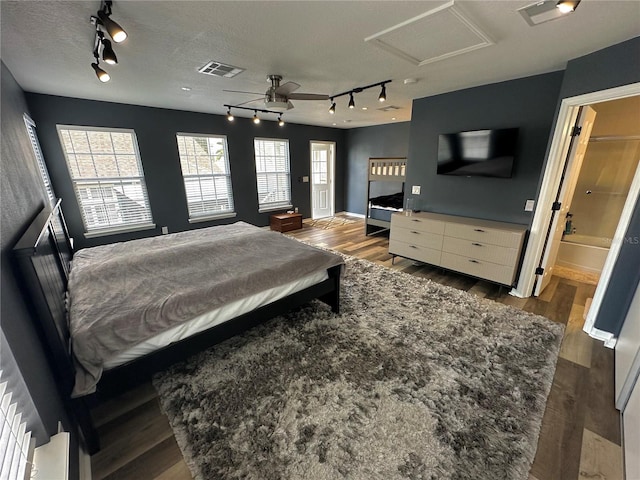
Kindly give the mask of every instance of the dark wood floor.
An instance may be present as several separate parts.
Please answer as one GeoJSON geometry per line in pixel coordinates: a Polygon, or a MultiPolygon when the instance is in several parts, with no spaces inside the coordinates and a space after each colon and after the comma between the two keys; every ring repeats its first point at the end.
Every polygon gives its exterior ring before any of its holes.
{"type": "MultiPolygon", "coordinates": [[[[619,413],[614,408],[613,351],[604,347],[601,342],[590,339],[582,330],[584,309],[587,299],[593,297],[596,286],[568,278],[553,277],[549,286],[539,298],[521,299],[510,296],[507,291],[492,284],[398,258],[393,266],[388,251],[388,239],[383,236],[365,237],[363,221],[347,217],[348,223],[341,225],[339,221],[327,228],[321,223],[313,226],[306,222],[303,229],[289,234],[294,237],[418,276],[429,278],[440,283],[542,315],[567,325],[557,368],[542,425],[536,458],[531,471],[530,480],[581,479],[622,480],[619,413]]],[[[98,425],[103,449],[91,458],[93,479],[145,479],[182,480],[191,478],[166,418],[160,411],[157,394],[149,382],[95,409],[92,413],[98,425]]]]}

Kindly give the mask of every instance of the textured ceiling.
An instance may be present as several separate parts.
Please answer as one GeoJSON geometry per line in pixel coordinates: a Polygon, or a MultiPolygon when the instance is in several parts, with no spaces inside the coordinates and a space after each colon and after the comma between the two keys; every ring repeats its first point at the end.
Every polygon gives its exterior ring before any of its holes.
{"type": "MultiPolygon", "coordinates": [[[[446,3],[442,1],[225,1],[114,1],[112,17],[126,29],[130,37],[122,44],[114,45],[120,63],[116,66],[102,65],[111,74],[111,82],[100,84],[91,68],[94,31],[88,20],[99,9],[99,1],[0,1],[2,59],[25,91],[210,113],[225,114],[224,103],[237,105],[258,96],[224,92],[230,89],[264,93],[268,87],[267,74],[278,74],[301,85],[299,92],[333,94],[389,79],[386,104],[377,103],[378,88],[356,94],[356,109],[347,109],[348,96],[337,99],[336,115],[328,115],[329,101],[293,101],[296,107],[283,115],[288,122],[348,128],[410,120],[412,99],[479,85],[564,69],[566,61],[637,36],[640,31],[640,1],[587,0],[581,3],[575,14],[530,28],[516,10],[531,3],[527,1],[456,1],[454,5],[495,42],[490,46],[419,67],[364,40],[446,3]],[[218,78],[197,73],[197,69],[212,59],[246,69],[234,79],[218,78]],[[385,112],[378,109],[391,104],[401,109],[385,112]],[[416,83],[404,85],[405,78],[416,78],[416,83]]],[[[443,51],[457,47],[460,39],[438,34],[436,29],[416,34],[411,48],[418,52],[443,51]]],[[[254,112],[236,112],[238,116],[251,116],[254,112]]],[[[259,101],[247,105],[264,108],[259,101]]]]}

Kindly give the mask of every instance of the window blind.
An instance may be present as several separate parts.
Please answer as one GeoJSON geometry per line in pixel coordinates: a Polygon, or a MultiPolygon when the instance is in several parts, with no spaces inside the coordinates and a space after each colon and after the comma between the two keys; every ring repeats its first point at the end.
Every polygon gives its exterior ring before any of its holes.
{"type": "Polygon", "coordinates": [[[50,202],[51,206],[55,205],[56,198],[53,190],[48,172],[42,153],[36,131],[35,124],[31,118],[25,114],[24,119],[30,141],[37,161],[39,171],[45,187],[46,192],[50,202]]]}
{"type": "Polygon", "coordinates": [[[267,139],[261,139],[255,138],[254,144],[259,211],[291,207],[291,192],[290,171],[289,144],[287,140],[267,139]]]}
{"type": "Polygon", "coordinates": [[[119,129],[106,129],[91,127],[58,126],[59,135],[87,233],[104,231],[106,233],[116,230],[130,230],[154,226],[136,138],[133,130],[119,129]]]}
{"type": "Polygon", "coordinates": [[[26,422],[22,422],[22,413],[17,403],[12,402],[12,392],[9,390],[7,382],[2,380],[3,371],[0,371],[0,457],[1,461],[0,470],[0,479],[5,480],[24,480],[27,469],[29,453],[33,446],[33,442],[31,438],[31,432],[26,430],[26,422]]]}
{"type": "Polygon", "coordinates": [[[182,134],[177,134],[177,143],[189,214],[190,219],[230,214],[234,212],[234,204],[226,140],[226,136],[209,136],[182,134]]]}

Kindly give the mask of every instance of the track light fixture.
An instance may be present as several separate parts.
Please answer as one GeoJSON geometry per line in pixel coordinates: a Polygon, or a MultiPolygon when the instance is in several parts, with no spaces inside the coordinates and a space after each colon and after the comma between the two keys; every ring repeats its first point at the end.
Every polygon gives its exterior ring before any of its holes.
{"type": "Polygon", "coordinates": [[[392,82],[392,80],[387,80],[362,87],[357,87],[351,90],[336,94],[329,98],[332,103],[329,109],[329,114],[334,114],[335,112],[336,103],[334,101],[335,98],[346,95],[350,96],[348,106],[351,110],[355,108],[355,103],[354,94],[359,93],[367,89],[376,87],[381,86],[381,91],[378,97],[378,101],[382,102],[386,101],[386,84],[392,82]]]}
{"type": "Polygon", "coordinates": [[[564,14],[574,12],[580,2],[580,0],[569,1],[565,0],[561,0],[557,2],[556,7],[564,14]]]}
{"type": "Polygon", "coordinates": [[[286,124],[282,118],[282,112],[272,111],[270,110],[258,109],[247,107],[232,105],[228,104],[224,104],[224,107],[227,107],[227,118],[229,121],[233,121],[234,117],[232,113],[232,109],[237,109],[253,111],[254,113],[252,120],[256,125],[262,122],[258,115],[258,112],[262,113],[271,114],[277,115],[277,121],[279,126],[283,126],[286,124]]]}
{"type": "Polygon", "coordinates": [[[379,102],[383,102],[386,101],[386,89],[385,84],[382,84],[381,89],[381,91],[378,98],[379,102]]]}
{"type": "Polygon", "coordinates": [[[106,71],[99,67],[99,61],[100,55],[105,63],[112,65],[119,63],[117,57],[112,47],[112,42],[104,37],[103,27],[109,34],[115,43],[119,43],[127,38],[127,34],[115,21],[111,20],[110,16],[112,12],[112,0],[103,0],[100,9],[97,13],[97,16],[90,16],[90,23],[96,27],[96,33],[94,43],[93,55],[97,61],[91,64],[99,79],[103,82],[109,81],[110,77],[106,71]]]}
{"type": "Polygon", "coordinates": [[[101,23],[110,35],[114,42],[120,43],[126,39],[128,35],[121,26],[110,18],[112,11],[112,0],[104,0],[100,9],[97,13],[99,19],[101,23]]]}

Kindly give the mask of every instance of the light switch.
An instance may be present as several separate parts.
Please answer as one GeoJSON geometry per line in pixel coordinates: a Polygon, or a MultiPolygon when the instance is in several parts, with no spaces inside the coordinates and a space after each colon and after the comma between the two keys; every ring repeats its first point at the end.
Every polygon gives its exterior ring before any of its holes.
{"type": "Polygon", "coordinates": [[[524,210],[527,211],[533,211],[535,203],[535,201],[533,200],[527,200],[525,204],[524,210]]]}
{"type": "Polygon", "coordinates": [[[421,186],[414,186],[416,185],[412,186],[412,194],[417,195],[419,195],[421,190],[421,186]]]}
{"type": "Polygon", "coordinates": [[[168,234],[168,228],[167,226],[163,226],[162,228],[161,226],[161,231],[163,235],[164,235],[168,234]]]}
{"type": "Polygon", "coordinates": [[[308,183],[309,181],[309,176],[303,176],[302,178],[302,182],[304,183],[308,183]]]}

